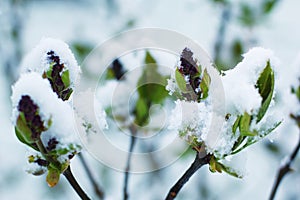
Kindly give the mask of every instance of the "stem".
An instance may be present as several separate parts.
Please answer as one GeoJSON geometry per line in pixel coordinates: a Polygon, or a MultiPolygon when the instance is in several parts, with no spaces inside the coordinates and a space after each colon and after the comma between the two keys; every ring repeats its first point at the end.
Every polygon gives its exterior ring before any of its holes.
{"type": "Polygon", "coordinates": [[[280,168],[277,173],[276,179],[273,186],[269,199],[269,200],[273,200],[275,196],[279,186],[285,175],[292,171],[292,169],[290,167],[291,165],[294,161],[300,148],[300,134],[299,132],[299,137],[297,145],[290,156],[288,158],[287,162],[284,163],[280,168]]]}
{"type": "Polygon", "coordinates": [[[51,163],[59,170],[61,170],[61,165],[57,160],[53,159],[53,157],[49,155],[47,151],[42,142],[41,138],[39,137],[37,141],[36,140],[36,144],[41,154],[45,157],[47,161],[51,163]]]}
{"type": "Polygon", "coordinates": [[[227,29],[227,25],[230,17],[230,5],[228,4],[223,5],[224,8],[223,9],[221,18],[220,25],[218,29],[216,41],[214,47],[214,59],[217,64],[221,59],[221,51],[223,47],[224,43],[225,34],[227,29]]]}
{"type": "MultiPolygon", "coordinates": [[[[68,167],[63,173],[63,174],[67,179],[73,188],[77,193],[83,200],[88,200],[90,199],[82,189],[79,184],[78,184],[71,171],[71,169],[69,165],[68,167]]],[[[61,165],[58,161],[48,154],[47,150],[44,146],[40,137],[37,139],[36,144],[41,154],[45,157],[47,161],[54,165],[58,170],[61,170],[61,165]]]]}
{"type": "Polygon", "coordinates": [[[104,197],[104,193],[100,186],[98,185],[93,176],[90,169],[87,164],[82,153],[79,153],[78,155],[81,162],[84,168],[86,173],[87,173],[89,180],[90,180],[96,194],[100,199],[103,199],[104,197]]]}
{"type": "Polygon", "coordinates": [[[81,198],[83,200],[90,200],[90,199],[80,186],[73,175],[71,171],[70,165],[63,173],[63,174],[71,185],[76,192],[81,198]]]}
{"type": "Polygon", "coordinates": [[[123,198],[123,200],[127,200],[129,196],[128,191],[129,174],[130,166],[131,159],[133,150],[136,140],[135,136],[137,131],[136,132],[136,128],[133,125],[129,127],[129,128],[131,135],[130,140],[129,153],[127,158],[126,165],[124,181],[123,198]]]}
{"type": "Polygon", "coordinates": [[[185,184],[187,183],[194,173],[204,165],[209,163],[209,162],[211,155],[206,155],[205,157],[201,158],[200,159],[198,155],[198,151],[197,153],[194,161],[191,165],[181,177],[170,190],[165,199],[166,200],[171,200],[175,199],[177,195],[185,184]]]}

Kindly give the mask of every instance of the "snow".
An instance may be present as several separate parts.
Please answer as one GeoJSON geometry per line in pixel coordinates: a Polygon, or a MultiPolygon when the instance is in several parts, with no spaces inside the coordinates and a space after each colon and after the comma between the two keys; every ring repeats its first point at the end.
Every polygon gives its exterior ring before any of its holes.
{"type": "Polygon", "coordinates": [[[226,112],[233,114],[244,114],[244,112],[255,114],[258,110],[260,108],[262,99],[255,85],[258,79],[260,74],[266,66],[268,61],[270,61],[271,66],[275,73],[275,77],[277,73],[276,70],[279,63],[278,59],[271,50],[258,47],[250,49],[247,53],[243,55],[244,59],[234,68],[230,70],[225,72],[227,74],[221,78],[222,80],[226,98],[226,112]]]}
{"type": "MultiPolygon", "coordinates": [[[[86,91],[78,93],[74,99],[73,104],[77,113],[79,117],[81,117],[84,123],[88,123],[94,127],[97,123],[101,130],[107,129],[108,125],[106,119],[106,113],[103,109],[101,102],[98,99],[94,98],[94,93],[90,88],[86,91]]],[[[90,127],[94,130],[97,130],[92,127],[90,127]]]]}
{"type": "Polygon", "coordinates": [[[171,74],[171,78],[169,79],[167,79],[167,81],[166,90],[169,91],[169,95],[171,95],[177,91],[178,89],[178,87],[176,83],[175,76],[174,78],[175,71],[171,74]]]}
{"type": "Polygon", "coordinates": [[[50,63],[48,57],[50,56],[46,54],[52,50],[56,56],[59,56],[61,65],[63,63],[65,67],[64,70],[69,70],[70,76],[71,86],[74,86],[74,82],[75,82],[78,75],[81,71],[73,54],[66,43],[61,40],[51,38],[47,38],[43,37],[40,41],[38,45],[28,53],[20,64],[21,68],[21,73],[34,71],[40,74],[42,74],[49,69],[50,63]]]}
{"type": "Polygon", "coordinates": [[[207,153],[211,153],[220,158],[230,153],[234,143],[239,135],[237,132],[234,136],[231,129],[235,119],[232,116],[229,120],[225,121],[225,116],[213,111],[212,108],[211,102],[208,97],[208,99],[204,101],[199,103],[195,102],[191,102],[183,100],[176,100],[176,105],[172,112],[171,116],[169,120],[169,130],[176,130],[180,136],[186,140],[190,145],[193,141],[193,138],[196,138],[199,143],[204,142],[207,153]]]}
{"type": "Polygon", "coordinates": [[[78,140],[75,133],[75,126],[73,118],[73,110],[67,102],[64,102],[60,99],[57,96],[52,90],[49,82],[41,77],[40,74],[34,72],[26,73],[21,75],[20,79],[16,82],[12,88],[12,95],[11,97],[13,110],[12,115],[12,120],[14,125],[16,124],[16,120],[19,114],[17,107],[20,100],[23,95],[29,95],[33,101],[39,108],[39,115],[47,128],[47,122],[51,119],[52,123],[48,130],[41,134],[41,138],[44,145],[47,146],[48,142],[51,138],[55,138],[62,144],[69,144],[73,143],[77,144],[78,140]]]}
{"type": "Polygon", "coordinates": [[[182,137],[190,143],[193,141],[189,141],[195,136],[197,138],[200,143],[201,141],[201,135],[208,131],[209,124],[211,115],[211,108],[209,108],[209,106],[207,102],[203,102],[199,103],[195,102],[191,102],[183,100],[177,100],[175,103],[176,105],[171,115],[169,129],[177,130],[180,136],[182,137]]]}

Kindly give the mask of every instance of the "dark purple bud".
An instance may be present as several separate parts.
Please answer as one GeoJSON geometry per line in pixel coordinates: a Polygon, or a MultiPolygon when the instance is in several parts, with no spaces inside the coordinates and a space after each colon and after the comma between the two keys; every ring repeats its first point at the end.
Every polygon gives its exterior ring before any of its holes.
{"type": "Polygon", "coordinates": [[[51,138],[48,142],[46,149],[49,151],[50,151],[54,150],[59,142],[58,142],[56,138],[51,138]]]}
{"type": "Polygon", "coordinates": [[[47,167],[49,164],[49,162],[43,159],[37,158],[39,159],[35,160],[35,164],[36,163],[40,166],[42,166],[47,167]]]}
{"type": "Polygon", "coordinates": [[[19,100],[18,109],[19,111],[24,113],[26,116],[26,114],[30,115],[28,114],[33,114],[37,111],[37,107],[28,95],[23,95],[21,98],[20,102],[19,100]]]}

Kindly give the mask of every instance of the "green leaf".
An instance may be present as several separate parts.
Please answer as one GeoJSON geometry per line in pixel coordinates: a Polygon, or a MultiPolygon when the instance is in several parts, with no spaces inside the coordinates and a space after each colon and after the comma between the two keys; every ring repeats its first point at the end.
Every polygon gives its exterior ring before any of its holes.
{"type": "Polygon", "coordinates": [[[183,93],[187,93],[188,89],[187,91],[187,85],[183,74],[181,74],[178,68],[176,68],[175,73],[175,78],[177,85],[181,91],[183,93]]]}
{"type": "Polygon", "coordinates": [[[252,7],[245,3],[241,4],[241,9],[240,7],[241,13],[241,14],[239,18],[243,25],[251,27],[254,25],[255,25],[256,21],[256,16],[254,12],[256,11],[252,8],[252,7]]]}
{"type": "Polygon", "coordinates": [[[244,115],[241,116],[239,124],[239,127],[241,135],[245,136],[249,130],[251,120],[251,116],[246,112],[245,111],[244,115]]]}
{"type": "Polygon", "coordinates": [[[262,7],[263,7],[263,11],[265,14],[269,14],[274,8],[276,4],[278,1],[279,0],[264,0],[262,7]]]}
{"type": "Polygon", "coordinates": [[[108,68],[106,74],[106,78],[107,80],[111,80],[115,79],[115,76],[113,70],[114,69],[108,68]]]}
{"type": "Polygon", "coordinates": [[[292,90],[292,93],[294,93],[300,102],[300,84],[298,88],[294,88],[293,86],[292,90]]]}
{"type": "Polygon", "coordinates": [[[208,96],[209,88],[211,81],[211,79],[207,71],[207,69],[205,69],[203,73],[203,76],[200,84],[200,88],[202,93],[202,98],[200,99],[206,99],[208,96]]]}
{"type": "Polygon", "coordinates": [[[224,165],[225,164],[219,163],[217,164],[221,167],[222,171],[226,172],[228,174],[237,178],[242,178],[242,176],[236,172],[236,171],[229,167],[224,165]]]}
{"type": "Polygon", "coordinates": [[[240,132],[242,137],[243,136],[254,136],[257,134],[255,133],[250,131],[251,116],[250,116],[246,111],[242,117],[241,115],[239,126],[240,132]]]}
{"type": "Polygon", "coordinates": [[[236,154],[249,146],[259,141],[260,139],[265,137],[278,127],[281,123],[282,122],[278,122],[274,124],[272,125],[274,126],[272,126],[266,130],[260,130],[256,132],[263,132],[263,134],[258,137],[247,137],[247,141],[243,146],[238,149],[234,150],[231,154],[232,155],[236,154]]]}
{"type": "Polygon", "coordinates": [[[48,173],[46,179],[47,182],[49,187],[53,187],[56,186],[59,181],[60,177],[60,171],[56,169],[49,166],[48,169],[48,173]]]}
{"type": "Polygon", "coordinates": [[[52,78],[51,74],[52,74],[54,62],[52,62],[52,64],[51,62],[48,70],[47,70],[45,74],[46,74],[46,77],[51,80],[52,78]]]}
{"type": "Polygon", "coordinates": [[[270,62],[271,61],[268,61],[266,66],[262,73],[261,72],[260,76],[257,81],[256,86],[258,88],[260,96],[262,97],[262,104],[257,115],[257,122],[259,122],[264,116],[268,108],[273,97],[274,85],[275,80],[274,79],[274,73],[271,67],[270,62]]]}
{"type": "Polygon", "coordinates": [[[138,84],[138,92],[140,97],[144,99],[152,105],[152,103],[158,103],[156,104],[162,103],[164,99],[168,96],[168,93],[165,87],[167,84],[167,79],[159,73],[157,69],[158,67],[155,60],[154,59],[149,52],[146,52],[146,56],[145,61],[144,61],[146,65],[144,68],[143,73],[139,79],[138,84]]]}
{"type": "Polygon", "coordinates": [[[216,166],[216,162],[213,156],[210,160],[209,165],[209,170],[214,173],[217,171],[216,166]]]}
{"type": "Polygon", "coordinates": [[[32,148],[37,151],[39,151],[39,150],[35,145],[34,147],[34,143],[32,143],[26,142],[22,135],[22,134],[17,128],[16,126],[15,128],[15,132],[16,136],[19,140],[21,142],[32,148]]]}
{"type": "Polygon", "coordinates": [[[146,101],[144,100],[145,99],[139,98],[136,104],[135,117],[135,121],[137,124],[141,126],[145,125],[148,121],[149,115],[149,108],[146,101]]]}
{"type": "Polygon", "coordinates": [[[232,132],[235,134],[237,130],[237,129],[239,126],[240,121],[241,117],[242,116],[238,116],[232,127],[232,132]]]}
{"type": "Polygon", "coordinates": [[[62,73],[61,77],[64,84],[65,88],[68,88],[70,85],[70,79],[69,70],[67,70],[63,72],[62,73]]]}
{"type": "Polygon", "coordinates": [[[30,129],[27,125],[25,117],[21,117],[23,113],[20,113],[20,114],[17,119],[16,126],[16,130],[17,130],[16,134],[19,140],[24,143],[26,144],[30,144],[34,142],[32,139],[32,133],[30,129]],[[24,120],[25,118],[25,122],[24,120]]]}
{"type": "Polygon", "coordinates": [[[144,62],[146,64],[155,64],[156,62],[156,61],[150,53],[149,51],[146,51],[146,54],[144,62]]]}

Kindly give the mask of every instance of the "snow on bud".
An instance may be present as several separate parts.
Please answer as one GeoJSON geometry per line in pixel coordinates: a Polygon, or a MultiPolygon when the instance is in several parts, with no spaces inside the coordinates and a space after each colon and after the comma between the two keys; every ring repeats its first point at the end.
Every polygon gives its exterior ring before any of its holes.
{"type": "Polygon", "coordinates": [[[21,64],[21,72],[31,72],[33,71],[39,73],[44,78],[48,79],[54,92],[58,95],[58,97],[64,100],[68,100],[71,94],[74,89],[74,83],[77,77],[80,72],[80,68],[77,63],[73,54],[69,48],[67,44],[60,40],[49,38],[43,38],[40,42],[24,59],[21,64]]]}
{"type": "Polygon", "coordinates": [[[11,97],[13,109],[12,119],[13,123],[16,127],[16,133],[20,141],[26,144],[36,150],[39,151],[35,142],[40,139],[42,142],[44,147],[49,151],[57,151],[57,159],[62,163],[66,162],[70,157],[80,149],[75,135],[73,115],[72,109],[68,103],[63,101],[57,97],[57,95],[53,92],[49,82],[41,77],[38,73],[33,72],[31,73],[24,73],[12,88],[12,95],[11,97]]]}

